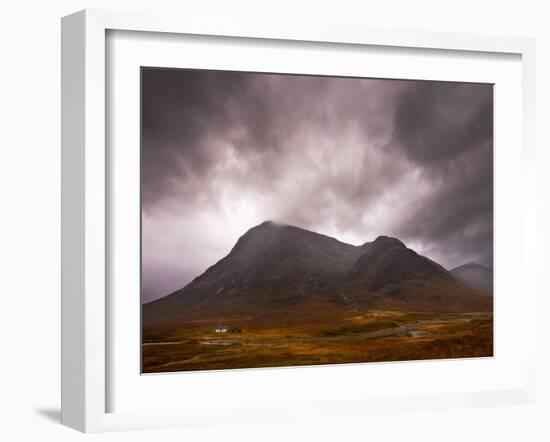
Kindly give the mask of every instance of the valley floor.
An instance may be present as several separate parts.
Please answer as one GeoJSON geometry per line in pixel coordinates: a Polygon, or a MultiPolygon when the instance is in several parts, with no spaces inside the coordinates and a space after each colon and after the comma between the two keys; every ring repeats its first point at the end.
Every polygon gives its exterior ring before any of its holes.
{"type": "Polygon", "coordinates": [[[146,373],[245,368],[372,362],[481,357],[493,356],[493,316],[489,313],[471,313],[448,315],[390,311],[370,311],[364,313],[356,312],[355,316],[327,325],[326,321],[316,324],[288,323],[276,326],[257,318],[228,318],[227,322],[234,331],[222,334],[214,332],[215,321],[189,321],[176,327],[144,329],[142,347],[142,372],[146,373]]]}

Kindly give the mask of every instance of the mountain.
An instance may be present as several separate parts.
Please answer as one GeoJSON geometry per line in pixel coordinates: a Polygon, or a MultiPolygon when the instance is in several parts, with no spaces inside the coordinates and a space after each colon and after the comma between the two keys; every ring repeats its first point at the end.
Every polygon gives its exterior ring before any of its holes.
{"type": "Polygon", "coordinates": [[[419,255],[412,250],[407,248],[402,242],[394,238],[380,236],[373,242],[364,246],[365,253],[360,256],[346,275],[347,280],[354,281],[363,281],[365,286],[372,290],[382,289],[396,283],[400,284],[411,280],[437,278],[450,282],[454,280],[443,267],[425,257],[419,255]]]}
{"type": "Polygon", "coordinates": [[[352,311],[367,309],[385,309],[452,312],[487,311],[492,308],[492,300],[480,297],[478,292],[464,285],[438,264],[414,252],[397,239],[383,236],[359,246],[347,244],[330,237],[297,227],[267,221],[247,231],[237,242],[228,255],[212,266],[183,288],[163,298],[143,305],[143,323],[189,320],[232,315],[247,315],[288,318],[294,317],[306,320],[314,318],[337,318],[352,311]]]}
{"type": "Polygon", "coordinates": [[[469,287],[493,295],[493,270],[475,263],[469,263],[455,268],[450,271],[450,272],[457,280],[469,287]]]}
{"type": "Polygon", "coordinates": [[[365,250],[364,246],[358,247],[343,243],[333,238],[296,227],[267,221],[251,229],[240,238],[228,255],[189,284],[186,289],[218,290],[222,293],[233,290],[285,288],[290,284],[308,287],[325,284],[343,274],[365,250]]]}

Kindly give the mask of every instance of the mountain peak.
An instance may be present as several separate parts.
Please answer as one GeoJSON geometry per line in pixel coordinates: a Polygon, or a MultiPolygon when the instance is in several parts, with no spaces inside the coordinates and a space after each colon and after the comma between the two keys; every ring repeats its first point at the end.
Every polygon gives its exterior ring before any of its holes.
{"type": "Polygon", "coordinates": [[[291,227],[291,226],[271,220],[265,220],[259,224],[249,229],[245,234],[250,232],[259,231],[267,231],[284,227],[291,227]]]}
{"type": "Polygon", "coordinates": [[[475,269],[473,268],[482,269],[488,271],[492,271],[492,269],[485,266],[477,263],[475,262],[468,262],[468,263],[458,266],[452,269],[451,271],[453,271],[461,269],[475,269]]]}
{"type": "Polygon", "coordinates": [[[264,221],[255,227],[271,227],[282,226],[283,224],[275,222],[276,221],[270,220],[266,220],[264,221]]]}
{"type": "Polygon", "coordinates": [[[472,262],[471,262],[450,270],[450,272],[456,279],[469,287],[492,294],[493,292],[493,270],[482,265],[472,262]]]}
{"type": "Polygon", "coordinates": [[[386,246],[396,246],[404,248],[406,248],[405,244],[398,239],[396,238],[384,235],[381,235],[376,238],[371,244],[375,245],[386,246]]]}
{"type": "Polygon", "coordinates": [[[286,227],[286,225],[270,220],[266,220],[259,224],[254,226],[249,229],[243,234],[239,240],[245,239],[254,236],[260,235],[271,234],[278,230],[282,227],[286,227]]]}

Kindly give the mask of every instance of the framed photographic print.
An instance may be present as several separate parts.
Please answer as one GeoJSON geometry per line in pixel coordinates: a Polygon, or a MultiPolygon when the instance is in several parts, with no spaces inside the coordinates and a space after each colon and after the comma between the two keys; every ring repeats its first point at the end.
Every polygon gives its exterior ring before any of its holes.
{"type": "Polygon", "coordinates": [[[524,264],[535,244],[531,138],[534,88],[533,43],[530,39],[327,27],[276,28],[259,24],[201,22],[105,11],[84,11],[63,19],[63,423],[83,431],[238,422],[429,408],[478,406],[531,402],[534,392],[533,342],[535,301],[533,269],[524,264]]]}

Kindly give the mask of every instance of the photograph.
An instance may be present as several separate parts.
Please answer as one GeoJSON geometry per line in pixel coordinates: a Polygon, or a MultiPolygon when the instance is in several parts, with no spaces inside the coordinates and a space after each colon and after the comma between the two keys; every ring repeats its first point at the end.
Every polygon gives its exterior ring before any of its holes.
{"type": "Polygon", "coordinates": [[[135,299],[141,307],[141,374],[195,371],[493,357],[493,236],[494,218],[493,187],[493,84],[407,79],[375,78],[154,67],[141,67],[140,85],[141,299],[135,299]]]}

